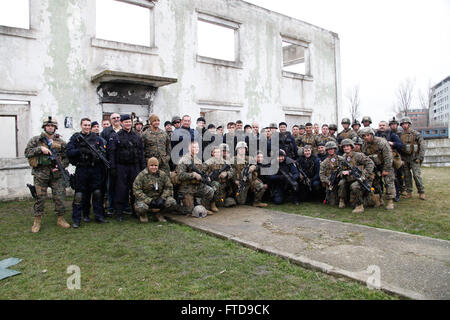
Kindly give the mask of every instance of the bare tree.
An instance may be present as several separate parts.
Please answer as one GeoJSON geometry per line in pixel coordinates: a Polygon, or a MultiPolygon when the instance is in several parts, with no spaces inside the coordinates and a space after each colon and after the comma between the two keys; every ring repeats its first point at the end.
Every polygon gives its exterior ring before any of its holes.
{"type": "Polygon", "coordinates": [[[359,89],[359,85],[356,85],[349,89],[346,95],[346,97],[349,101],[350,105],[349,106],[352,122],[360,116],[360,102],[359,89]]]}
{"type": "Polygon", "coordinates": [[[427,121],[426,125],[429,126],[429,110],[431,106],[432,94],[432,85],[430,80],[426,89],[422,91],[421,89],[418,89],[417,95],[419,100],[419,104],[421,108],[422,109],[426,109],[427,111],[427,121]]]}
{"type": "Polygon", "coordinates": [[[396,92],[396,98],[397,98],[395,106],[395,112],[403,114],[405,116],[407,116],[410,109],[411,104],[413,97],[413,92],[415,84],[415,81],[410,79],[409,77],[402,82],[400,84],[396,92]]]}

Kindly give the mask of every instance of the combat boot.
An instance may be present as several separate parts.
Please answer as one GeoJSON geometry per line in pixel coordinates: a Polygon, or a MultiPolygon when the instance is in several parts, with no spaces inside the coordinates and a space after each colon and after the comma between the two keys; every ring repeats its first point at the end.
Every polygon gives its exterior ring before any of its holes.
{"type": "Polygon", "coordinates": [[[421,200],[426,200],[426,198],[425,193],[421,193],[420,192],[419,197],[421,200]]]}
{"type": "Polygon", "coordinates": [[[207,215],[212,215],[215,213],[213,211],[207,210],[207,215]]]}
{"type": "Polygon", "coordinates": [[[393,199],[389,199],[387,204],[385,208],[388,210],[393,210],[394,208],[394,201],[393,199]]]}
{"type": "Polygon", "coordinates": [[[210,203],[211,211],[216,212],[218,212],[219,211],[217,207],[216,206],[215,202],[214,201],[210,203]]]}
{"type": "Polygon", "coordinates": [[[339,207],[340,209],[345,208],[345,200],[344,199],[340,199],[339,203],[339,207]]]}
{"type": "Polygon", "coordinates": [[[31,230],[33,232],[31,233],[35,233],[39,232],[41,224],[41,220],[42,216],[35,216],[34,219],[34,223],[31,230]]]}
{"type": "Polygon", "coordinates": [[[70,228],[70,226],[65,220],[63,216],[58,216],[57,223],[57,225],[65,229],[70,228]]]}
{"type": "Polygon", "coordinates": [[[358,206],[351,212],[354,213],[363,213],[364,211],[364,207],[362,204],[358,206]]]}
{"type": "Polygon", "coordinates": [[[167,222],[165,218],[159,213],[156,213],[155,217],[156,217],[159,222],[167,222]]]}
{"type": "Polygon", "coordinates": [[[409,199],[412,198],[412,193],[408,192],[409,193],[406,193],[405,199],[409,199]]]}
{"type": "Polygon", "coordinates": [[[374,203],[374,207],[377,208],[381,206],[380,199],[380,195],[378,194],[373,194],[372,197],[372,199],[374,203]]]}
{"type": "Polygon", "coordinates": [[[145,223],[149,222],[148,221],[148,218],[146,213],[142,213],[144,214],[139,215],[139,218],[140,222],[145,223]]]}
{"type": "Polygon", "coordinates": [[[380,201],[379,199],[380,203],[380,207],[383,206],[384,206],[384,201],[381,195],[380,196],[380,201]]]}
{"type": "Polygon", "coordinates": [[[255,207],[267,207],[267,204],[262,202],[254,202],[253,205],[255,207]]]}

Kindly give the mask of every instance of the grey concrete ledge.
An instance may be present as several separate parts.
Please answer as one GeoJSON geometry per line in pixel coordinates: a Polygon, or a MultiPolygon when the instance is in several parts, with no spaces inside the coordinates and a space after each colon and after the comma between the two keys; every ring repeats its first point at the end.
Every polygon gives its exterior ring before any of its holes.
{"type": "Polygon", "coordinates": [[[130,44],[119,42],[95,38],[91,38],[91,46],[106,49],[136,53],[152,55],[158,55],[158,50],[156,47],[152,47],[139,45],[130,44]]]}
{"type": "Polygon", "coordinates": [[[3,35],[17,37],[28,39],[37,39],[36,32],[32,29],[25,29],[12,27],[4,26],[0,26],[0,35],[3,35]]]}
{"type": "Polygon", "coordinates": [[[239,69],[243,69],[243,63],[239,61],[230,61],[218,59],[197,55],[196,61],[200,63],[210,64],[218,66],[229,67],[239,69]]]}

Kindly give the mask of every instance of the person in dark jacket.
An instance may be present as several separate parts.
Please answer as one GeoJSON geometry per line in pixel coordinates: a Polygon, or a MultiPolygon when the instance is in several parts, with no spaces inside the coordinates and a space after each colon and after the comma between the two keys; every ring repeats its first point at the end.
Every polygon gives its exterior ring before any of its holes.
{"type": "Polygon", "coordinates": [[[306,145],[303,150],[303,155],[299,157],[298,164],[298,168],[302,170],[306,174],[307,178],[300,175],[300,179],[299,192],[300,201],[323,200],[324,194],[322,188],[319,173],[320,175],[320,161],[318,157],[312,153],[312,148],[310,145],[306,145]],[[310,190],[306,182],[308,178],[312,190],[310,190]]]}
{"type": "Polygon", "coordinates": [[[287,131],[287,124],[284,122],[280,122],[279,125],[279,148],[285,151],[287,156],[295,161],[298,157],[298,150],[297,145],[295,141],[295,139],[289,131],[287,131]]]}
{"type": "MultiPolygon", "coordinates": [[[[191,117],[188,115],[184,115],[181,120],[181,125],[179,128],[175,129],[171,137],[171,144],[172,150],[171,155],[172,161],[176,166],[180,159],[189,152],[189,146],[191,142],[195,140],[199,143],[199,146],[202,146],[202,142],[197,131],[190,128],[191,122],[191,117]]],[[[200,152],[204,152],[201,149],[200,152]]]]}

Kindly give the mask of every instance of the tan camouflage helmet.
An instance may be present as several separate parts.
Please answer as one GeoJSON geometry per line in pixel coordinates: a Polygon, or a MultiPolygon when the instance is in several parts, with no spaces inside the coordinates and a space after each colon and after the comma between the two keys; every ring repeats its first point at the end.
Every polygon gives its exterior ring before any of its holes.
{"type": "Polygon", "coordinates": [[[199,218],[203,218],[207,216],[207,211],[205,207],[201,205],[198,205],[194,207],[192,211],[192,216],[199,218]]]}
{"type": "Polygon", "coordinates": [[[361,122],[363,122],[368,121],[371,125],[372,121],[370,116],[365,116],[363,117],[361,122]]]}
{"type": "Polygon", "coordinates": [[[355,146],[352,140],[350,139],[345,139],[341,142],[341,146],[343,147],[348,145],[352,146],[353,149],[355,146]]]}
{"type": "Polygon", "coordinates": [[[58,129],[58,125],[57,121],[50,116],[48,116],[48,119],[44,120],[42,126],[42,127],[44,130],[45,126],[50,125],[52,125],[56,128],[54,129],[58,129]]]}
{"type": "Polygon", "coordinates": [[[362,126],[361,125],[361,123],[356,119],[355,119],[352,124],[352,127],[356,125],[362,126]]]}
{"type": "Polygon", "coordinates": [[[218,147],[221,151],[225,151],[224,150],[228,152],[229,152],[229,146],[225,143],[221,143],[218,147]]]}
{"type": "Polygon", "coordinates": [[[349,124],[350,126],[351,122],[349,118],[343,118],[341,122],[341,124],[349,124]]]}
{"type": "Polygon", "coordinates": [[[369,127],[366,127],[361,129],[360,130],[359,132],[362,137],[364,137],[366,135],[370,134],[375,135],[375,133],[373,129],[369,127]]]}
{"type": "Polygon", "coordinates": [[[397,124],[398,126],[399,123],[394,116],[389,122],[389,125],[393,124],[397,124]]]}
{"type": "Polygon", "coordinates": [[[336,142],[332,141],[328,141],[325,146],[326,150],[332,149],[336,149],[337,151],[338,147],[337,145],[336,142]]]}
{"type": "Polygon", "coordinates": [[[329,126],[329,130],[332,130],[337,131],[337,129],[338,129],[336,124],[330,124],[329,126]]]}
{"type": "Polygon", "coordinates": [[[408,117],[403,117],[400,121],[400,125],[402,125],[404,123],[409,123],[411,125],[412,123],[410,118],[408,117]]]}
{"type": "Polygon", "coordinates": [[[235,150],[238,150],[240,148],[247,148],[247,146],[246,142],[242,141],[238,142],[235,148],[235,150]]]}
{"type": "Polygon", "coordinates": [[[357,136],[352,139],[352,140],[355,145],[361,145],[363,144],[363,140],[358,136],[357,136]]]}

